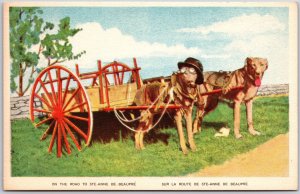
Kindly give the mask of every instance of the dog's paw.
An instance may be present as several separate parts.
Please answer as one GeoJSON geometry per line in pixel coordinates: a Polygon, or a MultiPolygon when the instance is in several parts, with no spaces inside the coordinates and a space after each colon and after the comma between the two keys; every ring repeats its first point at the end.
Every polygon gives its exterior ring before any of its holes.
{"type": "Polygon", "coordinates": [[[239,133],[240,134],[235,134],[235,138],[237,139],[241,139],[243,136],[239,133]]]}
{"type": "Polygon", "coordinates": [[[188,154],[188,150],[185,146],[185,148],[180,148],[180,149],[184,155],[187,155],[188,154]]]}
{"type": "Polygon", "coordinates": [[[187,150],[182,150],[183,154],[186,155],[188,154],[188,150],[186,149],[187,150]]]}
{"type": "Polygon", "coordinates": [[[137,150],[141,150],[140,146],[135,146],[136,151],[137,150]]]}
{"type": "Polygon", "coordinates": [[[261,133],[255,130],[250,130],[249,133],[254,136],[258,136],[262,134],[261,133]]]}
{"type": "Polygon", "coordinates": [[[196,152],[197,150],[197,148],[195,144],[194,143],[190,143],[192,144],[189,144],[189,148],[190,148],[192,152],[196,152]]]}
{"type": "Polygon", "coordinates": [[[191,151],[194,152],[198,151],[197,150],[196,145],[195,147],[191,147],[191,151]]]}
{"type": "Polygon", "coordinates": [[[193,130],[193,134],[200,133],[201,132],[201,128],[198,128],[193,130]]]}
{"type": "Polygon", "coordinates": [[[145,149],[144,146],[139,145],[135,145],[135,149],[139,151],[145,149]]]}

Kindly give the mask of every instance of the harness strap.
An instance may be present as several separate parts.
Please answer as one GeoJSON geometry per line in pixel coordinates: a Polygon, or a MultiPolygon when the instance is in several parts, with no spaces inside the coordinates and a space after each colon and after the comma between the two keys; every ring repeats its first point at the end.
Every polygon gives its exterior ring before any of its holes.
{"type": "MultiPolygon", "coordinates": [[[[138,131],[132,128],[126,124],[124,123],[127,122],[132,122],[136,121],[140,119],[153,107],[157,100],[158,101],[164,92],[168,87],[166,87],[160,94],[156,99],[149,107],[146,111],[137,118],[129,120],[127,119],[123,113],[122,114],[121,112],[122,116],[117,112],[116,107],[114,107],[114,112],[116,117],[123,126],[130,130],[134,132],[136,132],[138,131]],[[123,115],[123,119],[122,117],[123,115]]],[[[164,108],[164,109],[161,115],[157,121],[151,128],[147,129],[147,133],[148,132],[154,128],[155,128],[158,123],[159,123],[166,112],[167,108],[170,103],[170,102],[174,100],[173,88],[172,86],[168,92],[169,96],[170,96],[168,101],[164,108]]]]}
{"type": "MultiPolygon", "coordinates": [[[[229,75],[225,75],[224,78],[225,76],[224,80],[227,78],[225,77],[229,77],[229,78],[223,85],[219,85],[212,83],[206,82],[206,83],[215,87],[221,88],[225,89],[224,88],[228,87],[230,83],[231,83],[234,76],[235,76],[235,78],[235,80],[238,86],[239,81],[238,78],[238,76],[236,76],[235,75],[238,70],[242,75],[243,78],[245,76],[245,72],[244,68],[240,68],[242,69],[239,69],[235,71],[229,73],[229,75]]],[[[207,80],[209,80],[209,78],[214,74],[212,74],[208,76],[207,80]]],[[[207,87],[205,87],[206,89],[207,91],[207,87]]],[[[219,72],[222,73],[222,71],[219,72]]]]}
{"type": "MultiPolygon", "coordinates": [[[[226,88],[231,82],[232,78],[233,79],[235,72],[236,71],[230,73],[229,81],[228,79],[227,84],[226,82],[222,88],[226,88]]],[[[236,75],[236,83],[238,83],[238,79],[236,75]]]]}

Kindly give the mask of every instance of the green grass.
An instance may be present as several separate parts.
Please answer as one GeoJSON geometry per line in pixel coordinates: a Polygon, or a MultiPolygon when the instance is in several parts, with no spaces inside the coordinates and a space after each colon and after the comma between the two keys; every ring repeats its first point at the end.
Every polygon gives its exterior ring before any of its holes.
{"type": "Polygon", "coordinates": [[[173,128],[165,129],[155,129],[152,134],[155,141],[155,136],[165,137],[167,144],[161,139],[157,137],[155,142],[150,137],[146,143],[146,149],[142,151],[135,150],[132,134],[128,132],[129,135],[122,137],[121,131],[117,140],[110,139],[108,143],[103,143],[95,138],[92,145],[80,152],[73,149],[71,155],[64,154],[62,158],[56,158],[55,150],[49,155],[47,151],[50,139],[41,142],[39,139],[43,131],[34,128],[29,120],[16,120],[12,121],[12,146],[11,150],[12,160],[12,176],[36,176],[40,177],[45,176],[49,177],[54,176],[165,176],[182,176],[194,172],[211,165],[220,164],[238,154],[246,152],[274,137],[288,132],[289,123],[288,108],[288,97],[266,97],[262,98],[257,98],[254,103],[254,114],[255,128],[261,132],[261,136],[252,136],[248,134],[245,115],[245,106],[242,107],[241,132],[243,136],[243,140],[235,140],[233,133],[233,111],[224,104],[220,104],[216,110],[205,117],[202,132],[195,135],[195,140],[198,148],[197,152],[190,152],[186,157],[179,151],[177,131],[173,128]],[[226,138],[214,138],[215,131],[226,124],[231,128],[230,136],[226,138]]]}

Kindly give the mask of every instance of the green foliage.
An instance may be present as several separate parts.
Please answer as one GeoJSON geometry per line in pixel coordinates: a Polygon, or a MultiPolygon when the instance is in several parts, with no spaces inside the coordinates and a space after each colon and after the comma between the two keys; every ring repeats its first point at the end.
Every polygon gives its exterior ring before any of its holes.
{"type": "Polygon", "coordinates": [[[12,76],[10,78],[10,87],[12,91],[15,91],[17,88],[17,86],[12,76]]]}
{"type": "MultiPolygon", "coordinates": [[[[24,73],[28,73],[26,70],[30,69],[30,78],[26,88],[19,88],[18,94],[21,95],[25,93],[34,78],[33,73],[42,71],[37,66],[41,57],[41,54],[48,59],[48,64],[44,64],[44,66],[51,65],[67,60],[78,59],[85,51],[75,54],[73,52],[73,48],[69,40],[69,39],[77,34],[77,33],[83,29],[72,29],[70,26],[70,18],[66,17],[60,20],[58,32],[54,33],[53,32],[55,25],[49,22],[46,22],[41,18],[42,10],[36,7],[10,7],[10,45],[11,67],[11,91],[13,92],[17,90],[17,85],[15,82],[15,78],[19,76],[23,82],[24,73]],[[33,46],[39,46],[39,49],[33,50],[33,46]],[[45,38],[41,39],[43,34],[45,38]]],[[[24,84],[20,83],[18,84],[22,86],[24,84]]]]}
{"type": "Polygon", "coordinates": [[[73,54],[72,50],[72,46],[69,42],[69,37],[72,37],[77,33],[83,29],[71,29],[70,26],[70,19],[71,18],[67,17],[60,20],[59,27],[57,34],[47,34],[45,38],[41,41],[42,45],[45,49],[42,53],[43,53],[45,57],[58,60],[62,60],[66,59],[70,60],[72,59],[76,59],[86,52],[84,52],[84,51],[76,55],[73,54]]]}
{"type": "Polygon", "coordinates": [[[37,53],[31,52],[29,49],[34,45],[38,44],[40,40],[39,36],[41,31],[41,27],[44,20],[40,18],[36,15],[40,12],[38,8],[29,8],[11,7],[10,10],[10,54],[12,61],[11,75],[13,78],[19,75],[20,68],[20,64],[23,65],[23,68],[27,67],[36,66],[39,58],[37,53]]]}
{"type": "MultiPolygon", "coordinates": [[[[268,97],[256,99],[254,103],[254,114],[255,128],[261,132],[262,136],[252,136],[247,132],[247,128],[245,112],[245,106],[242,107],[241,132],[243,136],[243,140],[236,140],[231,129],[229,138],[215,138],[214,135],[219,128],[227,124],[232,130],[233,127],[232,109],[228,108],[226,104],[220,104],[216,110],[205,117],[202,132],[195,135],[195,141],[197,145],[198,151],[194,153],[190,152],[186,157],[179,150],[179,146],[177,133],[175,128],[161,129],[156,129],[146,136],[146,149],[142,151],[135,150],[133,139],[129,137],[120,139],[106,144],[96,140],[100,137],[95,137],[91,146],[86,148],[82,152],[76,151],[74,145],[71,155],[64,154],[62,158],[57,158],[55,148],[51,154],[48,154],[47,149],[49,145],[50,137],[44,141],[39,140],[47,126],[40,130],[33,127],[29,120],[16,120],[11,122],[12,130],[12,145],[11,149],[12,157],[12,176],[83,176],[164,176],[183,176],[197,171],[211,165],[221,164],[230,159],[238,154],[245,153],[263,143],[280,134],[286,134],[289,130],[288,97],[268,97]],[[168,137],[166,144],[158,138],[162,136],[168,137]],[[156,142],[150,139],[159,139],[156,142]]],[[[111,130],[105,133],[116,133],[111,130]]],[[[98,120],[102,118],[96,118],[94,120],[98,120]]]]}

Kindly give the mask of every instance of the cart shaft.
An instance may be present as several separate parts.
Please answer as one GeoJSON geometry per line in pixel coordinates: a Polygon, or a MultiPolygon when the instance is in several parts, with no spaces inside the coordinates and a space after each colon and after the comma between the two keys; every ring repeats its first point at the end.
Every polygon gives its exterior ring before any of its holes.
{"type": "MultiPolygon", "coordinates": [[[[120,110],[144,110],[149,109],[149,106],[127,106],[125,107],[108,107],[103,109],[104,111],[109,112],[115,110],[113,109],[120,110]]],[[[165,106],[161,105],[163,106],[158,107],[158,109],[165,109],[163,108],[172,109],[178,109],[182,107],[183,106],[172,104],[171,105],[165,106]]],[[[150,109],[155,109],[156,107],[155,105],[154,107],[150,107],[150,109]]]]}

